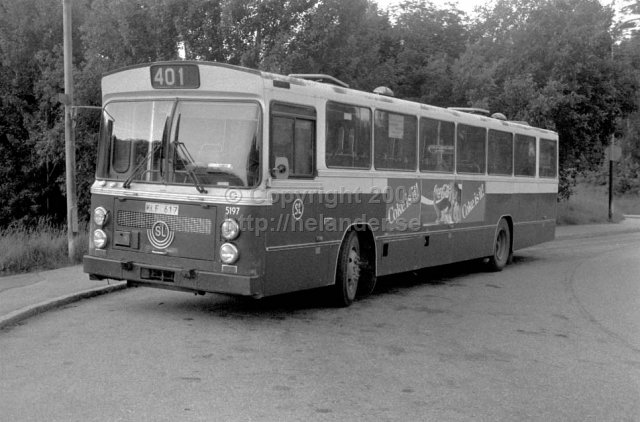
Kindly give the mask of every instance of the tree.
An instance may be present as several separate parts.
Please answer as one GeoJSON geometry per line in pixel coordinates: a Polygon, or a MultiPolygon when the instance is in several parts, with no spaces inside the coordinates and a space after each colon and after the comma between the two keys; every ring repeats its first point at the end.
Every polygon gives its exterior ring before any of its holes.
{"type": "Polygon", "coordinates": [[[293,31],[289,44],[286,48],[282,68],[283,73],[322,73],[331,75],[347,83],[354,88],[370,90],[388,81],[390,73],[386,67],[385,61],[389,56],[390,41],[389,36],[389,23],[386,15],[381,15],[376,4],[369,0],[355,0],[347,2],[336,0],[325,0],[318,3],[314,10],[303,14],[300,27],[293,31]]]}
{"type": "Polygon", "coordinates": [[[476,26],[477,39],[471,52],[479,58],[460,63],[463,75],[472,74],[474,70],[465,64],[476,64],[482,57],[493,62],[493,66],[485,65],[485,69],[493,69],[491,84],[500,88],[470,92],[466,83],[459,84],[467,89],[465,93],[472,103],[481,103],[496,111],[506,111],[511,119],[526,120],[533,124],[558,131],[560,138],[560,167],[568,172],[589,170],[598,166],[602,159],[602,150],[614,131],[617,118],[630,112],[634,107],[632,99],[636,86],[622,74],[611,58],[612,45],[611,28],[614,14],[610,7],[603,7],[597,0],[521,0],[516,3],[499,0],[492,11],[486,9],[482,19],[476,26]]]}
{"type": "Polygon", "coordinates": [[[411,0],[401,3],[394,11],[396,15],[396,22],[393,33],[396,38],[397,54],[394,68],[396,76],[395,85],[397,93],[401,97],[444,107],[453,105],[461,99],[453,98],[453,69],[455,61],[464,53],[468,37],[464,21],[467,17],[459,9],[440,9],[429,2],[411,0]]]}
{"type": "MultiPolygon", "coordinates": [[[[62,91],[62,3],[45,0],[26,0],[18,2],[0,0],[0,115],[0,155],[2,159],[2,172],[8,175],[0,186],[0,225],[7,225],[16,220],[28,222],[47,216],[55,222],[64,222],[64,146],[61,134],[61,108],[57,101],[57,94],[62,91]]],[[[82,20],[86,1],[79,0],[74,3],[74,14],[78,20],[82,20]]],[[[77,61],[82,47],[77,29],[73,34],[76,45],[74,52],[77,61]]]]}

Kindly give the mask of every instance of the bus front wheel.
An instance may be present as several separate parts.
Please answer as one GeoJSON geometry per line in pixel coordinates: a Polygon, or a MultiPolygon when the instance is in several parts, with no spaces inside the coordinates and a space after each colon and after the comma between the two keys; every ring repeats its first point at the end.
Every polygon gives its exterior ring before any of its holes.
{"type": "Polygon", "coordinates": [[[350,305],[355,299],[362,272],[363,257],[362,257],[360,244],[356,231],[350,231],[347,235],[340,249],[335,284],[333,287],[333,297],[336,305],[345,307],[350,305]]]}
{"type": "Polygon", "coordinates": [[[508,224],[505,219],[501,219],[497,227],[493,249],[493,253],[489,258],[488,266],[493,271],[501,271],[506,266],[510,259],[511,253],[511,232],[508,224]]]}

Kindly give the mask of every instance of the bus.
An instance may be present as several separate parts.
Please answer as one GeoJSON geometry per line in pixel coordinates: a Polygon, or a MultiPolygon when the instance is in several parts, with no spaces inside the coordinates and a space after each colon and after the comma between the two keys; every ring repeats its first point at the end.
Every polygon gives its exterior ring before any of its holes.
{"type": "Polygon", "coordinates": [[[372,292],[378,276],[482,258],[492,270],[500,270],[510,262],[513,251],[554,239],[558,177],[558,137],[555,132],[464,109],[442,108],[394,98],[387,87],[369,93],[353,89],[328,75],[280,75],[214,62],[176,61],[139,65],[107,73],[102,80],[102,112],[95,181],[92,186],[89,250],[83,260],[84,270],[93,279],[127,280],[128,284],[202,293],[210,292],[259,298],[290,292],[323,287],[335,305],[346,306],[372,292]]]}

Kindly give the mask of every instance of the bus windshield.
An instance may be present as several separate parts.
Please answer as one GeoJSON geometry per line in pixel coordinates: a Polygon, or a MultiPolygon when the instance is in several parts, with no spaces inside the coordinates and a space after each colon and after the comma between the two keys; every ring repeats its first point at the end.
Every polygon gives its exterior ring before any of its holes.
{"type": "Polygon", "coordinates": [[[243,187],[254,186],[259,181],[260,151],[259,137],[260,107],[254,103],[187,101],[130,101],[108,103],[104,110],[100,139],[98,177],[125,181],[125,188],[132,181],[139,181],[196,186],[202,192],[200,186],[224,186],[243,187]]]}

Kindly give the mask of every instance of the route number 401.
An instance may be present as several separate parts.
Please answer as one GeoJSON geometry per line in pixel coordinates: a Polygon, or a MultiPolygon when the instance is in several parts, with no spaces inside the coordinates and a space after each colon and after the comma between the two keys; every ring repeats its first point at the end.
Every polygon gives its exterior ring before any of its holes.
{"type": "Polygon", "coordinates": [[[176,86],[176,75],[178,79],[177,82],[177,86],[180,87],[184,86],[184,69],[180,67],[177,70],[171,67],[159,67],[156,71],[153,80],[158,86],[165,86],[169,87],[176,86]]]}
{"type": "Polygon", "coordinates": [[[198,88],[200,84],[199,69],[197,65],[188,64],[180,65],[152,65],[150,68],[151,83],[153,88],[160,89],[168,89],[172,88],[176,89],[193,88],[198,88]]]}

